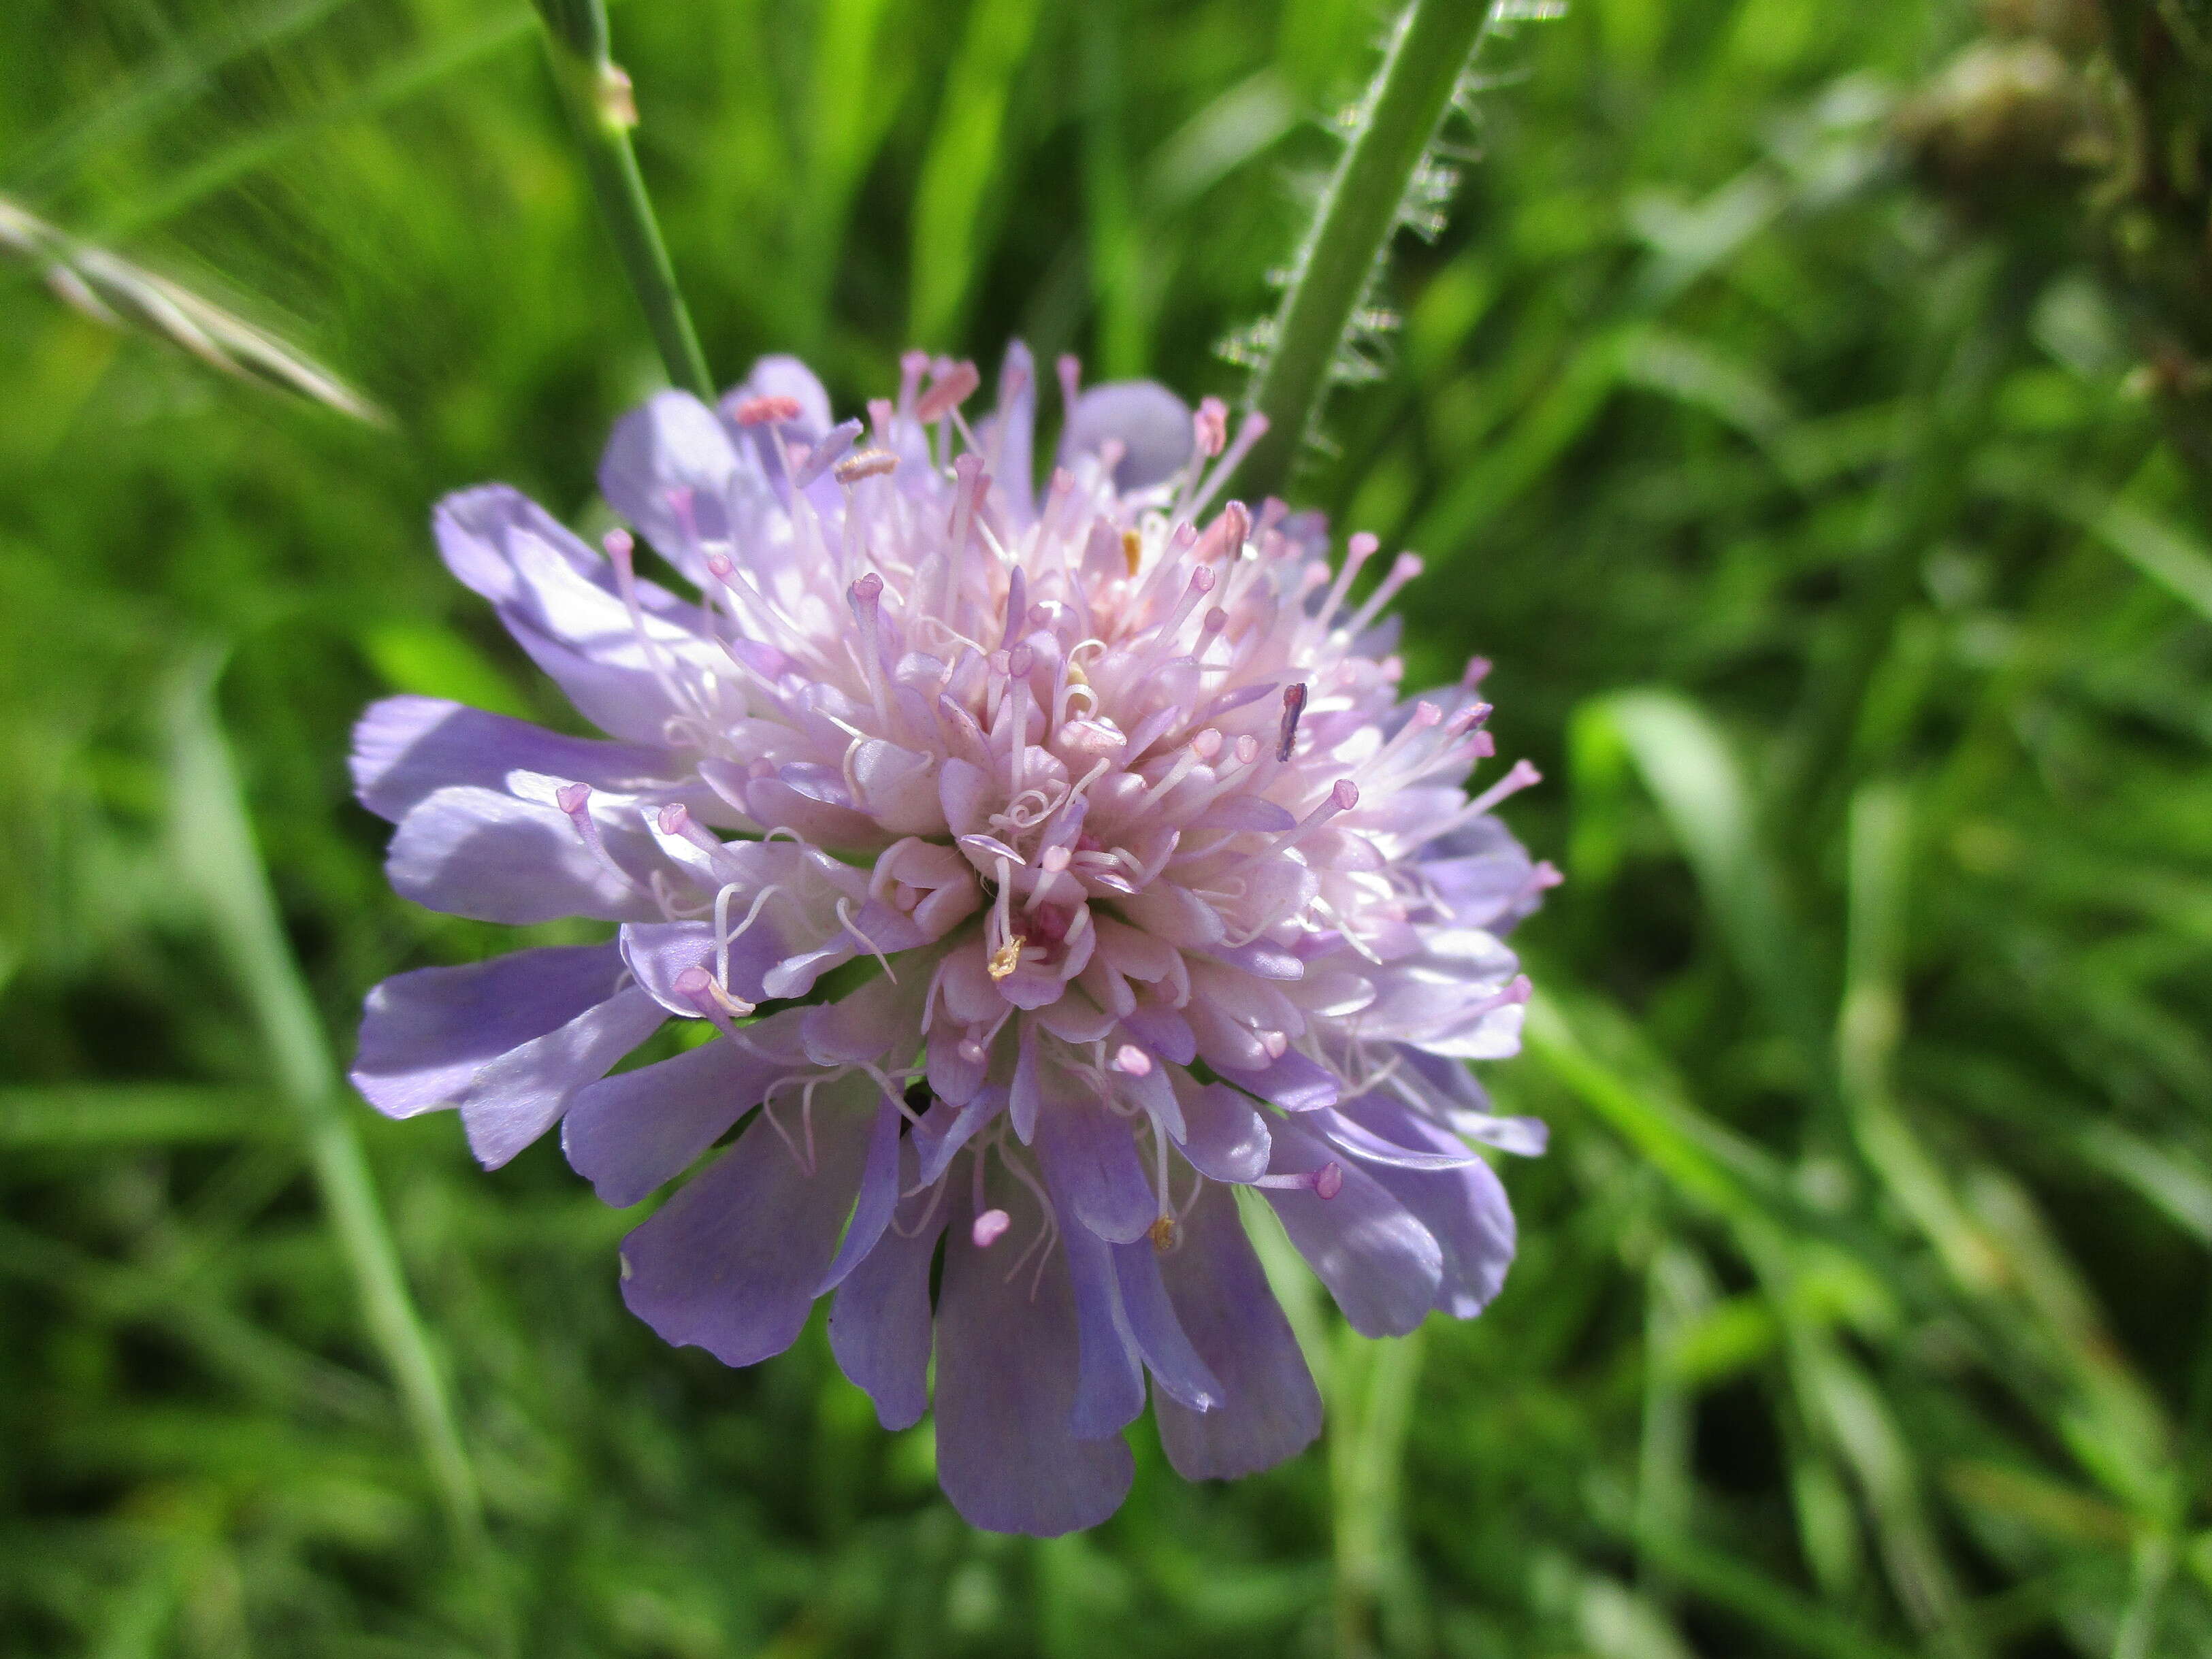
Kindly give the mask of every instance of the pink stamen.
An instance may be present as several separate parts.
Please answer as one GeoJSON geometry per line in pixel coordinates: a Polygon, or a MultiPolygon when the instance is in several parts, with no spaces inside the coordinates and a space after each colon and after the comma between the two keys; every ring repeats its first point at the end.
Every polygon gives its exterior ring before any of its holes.
{"type": "Polygon", "coordinates": [[[1425,568],[1425,562],[1416,554],[1403,551],[1394,562],[1391,569],[1345,627],[1345,632],[1356,635],[1363,632],[1403,586],[1420,575],[1425,568]]]}
{"type": "Polygon", "coordinates": [[[995,1207],[985,1211],[975,1218],[971,1228],[971,1241],[977,1249],[988,1249],[1007,1232],[1011,1226],[1011,1215],[1003,1209],[995,1207]]]}
{"type": "Polygon", "coordinates": [[[1340,1164],[1332,1160],[1313,1171],[1303,1174],[1281,1174],[1263,1176],[1250,1184],[1260,1188],[1283,1190],[1308,1190],[1324,1200],[1334,1199],[1341,1190],[1346,1173],[1340,1164]]]}

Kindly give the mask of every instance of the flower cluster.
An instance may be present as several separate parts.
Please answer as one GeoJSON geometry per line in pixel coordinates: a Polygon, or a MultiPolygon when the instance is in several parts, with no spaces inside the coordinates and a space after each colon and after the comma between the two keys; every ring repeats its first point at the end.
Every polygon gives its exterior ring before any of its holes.
{"type": "Polygon", "coordinates": [[[620,925],[614,940],[398,975],[369,994],[354,1079],[390,1115],[457,1105],[477,1155],[497,1166],[558,1122],[567,1158],[610,1204],[629,1206],[702,1164],[623,1246],[622,1293],[660,1335],[742,1366],[782,1351],[826,1292],[836,1358],[894,1429],[935,1411],[939,1478],[960,1513],[981,1528],[1055,1534],[1110,1515],[1132,1480],[1122,1431],[1152,1395],[1166,1455],[1186,1478],[1240,1476],[1293,1455],[1319,1431],[1317,1393],[1243,1227],[1235,1188],[1262,1198],[1358,1331],[1402,1334],[1434,1310],[1469,1316],[1496,1294],[1514,1249],[1514,1220],[1492,1167],[1465,1142],[1535,1152],[1541,1126],[1495,1115],[1464,1062],[1513,1052],[1528,987],[1501,938],[1550,884],[1490,811],[1535,775],[1522,764],[1470,799],[1468,776],[1492,750],[1476,663],[1459,685],[1405,701],[1382,610],[1419,564],[1401,556],[1356,605],[1349,597],[1376,543],[1359,535],[1333,572],[1318,519],[1218,499],[1257,428],[1142,382],[1082,388],[1067,361],[1058,464],[1036,492],[1032,363],[1018,344],[1001,370],[995,411],[969,424],[975,367],[910,355],[897,395],[840,424],[800,364],[769,358],[716,409],[665,392],[617,427],[599,477],[605,496],[697,597],[641,577],[627,531],[593,550],[514,489],[489,485],[448,498],[434,519],[442,554],[605,739],[582,739],[423,696],[377,703],[358,726],[353,765],[361,799],[395,824],[387,870],[399,893],[442,912],[509,925],[583,916],[620,925]],[[613,1068],[672,1017],[705,1037],[656,1064],[613,1068]]]}

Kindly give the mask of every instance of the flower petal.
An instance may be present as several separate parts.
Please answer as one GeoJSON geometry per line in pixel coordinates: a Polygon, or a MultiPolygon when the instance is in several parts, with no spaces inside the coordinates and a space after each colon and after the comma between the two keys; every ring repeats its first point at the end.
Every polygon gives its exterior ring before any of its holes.
{"type": "Polygon", "coordinates": [[[485,1065],[458,1104],[471,1148],[486,1168],[499,1169],[558,1121],[579,1091],[599,1079],[660,1026],[667,1014],[648,994],[633,985],[547,1034],[485,1065]]]}
{"type": "Polygon", "coordinates": [[[1232,1084],[1285,1111],[1302,1112],[1328,1108],[1336,1103],[1340,1091],[1336,1077],[1318,1061],[1292,1048],[1263,1068],[1254,1070],[1236,1069],[1217,1065],[1219,1074],[1232,1084]]]}
{"type": "MultiPolygon", "coordinates": [[[[555,805],[470,785],[440,788],[409,811],[392,838],[386,858],[386,872],[394,890],[430,909],[481,921],[521,925],[574,916],[613,921],[659,920],[663,911],[644,884],[598,856],[569,818],[555,805]]],[[[610,849],[644,839],[613,834],[602,823],[602,838],[610,849]]]]}
{"type": "Polygon", "coordinates": [[[1200,1413],[1169,1398],[1154,1401],[1161,1442],[1174,1468],[1186,1479],[1234,1479],[1272,1467],[1301,1450],[1318,1436],[1322,1424],[1322,1404],[1304,1359],[1243,1229],[1232,1193],[1210,1182],[1183,1221],[1180,1247],[1160,1261],[1167,1290],[1193,1346],[1219,1378],[1224,1398],[1221,1407],[1200,1413]]]}
{"type": "Polygon", "coordinates": [[[1218,1182],[1250,1182],[1267,1171],[1271,1139],[1264,1119],[1243,1094],[1224,1084],[1200,1085],[1192,1079],[1178,1089],[1178,1098],[1185,1121],[1186,1134],[1181,1144],[1183,1155],[1200,1173],[1218,1182]]]}
{"type": "Polygon", "coordinates": [[[1111,1243],[1125,1243],[1144,1237],[1158,1213],[1158,1202],[1147,1179],[1130,1126],[1085,1092],[1081,1081],[1048,1059],[1039,1067],[1042,1099],[1036,1146],[1048,1182],[1068,1218],[1111,1243]]]}
{"type": "MultiPolygon", "coordinates": [[[[449,566],[465,584],[492,601],[501,620],[541,668],[556,678],[580,711],[611,735],[650,744],[659,743],[671,717],[696,714],[674,702],[625,603],[615,587],[611,565],[526,497],[507,486],[491,485],[457,493],[442,500],[433,516],[434,534],[449,566]]],[[[720,653],[704,631],[702,613],[650,582],[639,581],[636,587],[645,632],[665,664],[691,661],[708,666],[720,653]]]]}
{"type": "Polygon", "coordinates": [[[1059,1216],[1059,1243],[1067,1265],[1079,1337],[1078,1382],[1068,1422],[1078,1439],[1095,1440],[1117,1433],[1141,1413],[1145,1401],[1143,1370],[1121,1301],[1109,1247],[1070,1214],[1064,1197],[1055,1191],[1052,1198],[1059,1216]]]}
{"type": "Polygon", "coordinates": [[[995,410],[977,432],[993,477],[1005,497],[1016,529],[1026,527],[1036,517],[1033,449],[1036,392],[1036,370],[1032,356],[1024,343],[1016,340],[1008,343],[1000,367],[995,410]]]}
{"type": "Polygon", "coordinates": [[[798,1011],[790,1011],[746,1028],[742,1042],[720,1037],[667,1060],[591,1084],[577,1092],[563,1125],[563,1149],[573,1168],[592,1182],[600,1199],[614,1207],[628,1207],[678,1176],[763,1098],[775,1080],[811,1069],[786,1046],[795,1028],[798,1011]]]}
{"type": "Polygon", "coordinates": [[[1162,1277],[1159,1253],[1148,1240],[1112,1247],[1115,1282],[1127,1329],[1156,1385],[1156,1394],[1195,1411],[1209,1411],[1221,1406],[1226,1398],[1222,1385],[1193,1345],[1168,1297],[1162,1277]]]}
{"type": "Polygon", "coordinates": [[[952,1218],[939,1307],[936,1415],[939,1474],[946,1496],[969,1524],[990,1530],[1052,1536],[1097,1524],[1117,1509],[1133,1480],[1133,1459],[1119,1437],[1079,1440],[1069,1427],[1076,1387],[1078,1336],[1067,1267],[1062,1253],[1054,1252],[1035,1275],[1030,1267],[1010,1277],[1006,1243],[1032,1237],[1044,1222],[1035,1200],[1017,1182],[1002,1179],[993,1199],[1013,1218],[1010,1238],[989,1251],[976,1248],[969,1233],[974,1213],[963,1201],[952,1218]]]}
{"type": "Polygon", "coordinates": [[[784,1351],[799,1334],[853,1204],[872,1119],[872,1085],[861,1078],[823,1089],[811,1108],[814,1170],[805,1171],[771,1123],[757,1121],[717,1162],[681,1189],[624,1242],[623,1294],[629,1307],[672,1346],[702,1346],[727,1365],[747,1365],[784,1351]]]}
{"type": "Polygon", "coordinates": [[[368,994],[351,1080],[369,1102],[389,1116],[406,1117],[458,1103],[484,1066],[556,1030],[614,995],[623,969],[611,945],[527,949],[474,964],[418,969],[385,980],[368,994]]]}
{"type": "Polygon", "coordinates": [[[878,1244],[890,1222],[899,1196],[902,1115],[895,1101],[885,1097],[879,1102],[861,1176],[857,1200],[843,1239],[816,1293],[820,1296],[837,1287],[878,1244]]]}
{"type": "MultiPolygon", "coordinates": [[[[1510,1203],[1498,1175],[1479,1156],[1462,1167],[1434,1172],[1369,1163],[1369,1173],[1425,1224],[1441,1247],[1443,1263],[1435,1307],[1460,1318],[1474,1317],[1498,1294],[1516,1249],[1516,1228],[1510,1203]]],[[[1385,1143],[1429,1147],[1441,1157],[1465,1150],[1453,1136],[1394,1101],[1370,1095],[1339,1109],[1342,1116],[1353,1117],[1385,1143]]]]}
{"type": "Polygon", "coordinates": [[[669,753],[643,745],[564,736],[519,720],[488,713],[442,699],[408,696],[384,699],[368,708],[355,727],[350,764],[357,796],[366,808],[396,824],[410,809],[442,787],[464,784],[504,791],[507,776],[517,770],[555,776],[617,793],[685,801],[696,814],[712,811],[713,794],[696,784],[687,787],[669,753]]]}
{"type": "MultiPolygon", "coordinates": [[[[710,580],[698,550],[702,541],[742,548],[754,538],[735,535],[729,507],[737,490],[738,456],[725,424],[696,398],[680,390],[664,390],[616,422],[598,470],[600,489],[608,503],[694,584],[704,587],[710,580]]],[[[746,481],[765,495],[757,472],[746,481]]]]}
{"type": "Polygon", "coordinates": [[[1331,1292],[1351,1326],[1370,1337],[1404,1335],[1417,1327],[1435,1304],[1443,1274],[1443,1252],[1435,1237],[1397,1197],[1359,1166],[1334,1159],[1327,1145],[1292,1121],[1284,1120],[1272,1125],[1271,1173],[1306,1175],[1338,1161],[1342,1176],[1340,1188],[1328,1200],[1304,1188],[1262,1188],[1291,1241],[1331,1292]]]}
{"type": "MultiPolygon", "coordinates": [[[[828,1324],[832,1352],[848,1379],[871,1395],[883,1428],[896,1431],[913,1426],[928,1408],[927,1375],[933,1324],[929,1281],[938,1240],[945,1230],[950,1206],[933,1190],[923,1190],[901,1202],[892,1224],[837,1289],[828,1324]]],[[[910,1152],[903,1156],[900,1185],[911,1185],[915,1167],[910,1152]]]]}
{"type": "Polygon", "coordinates": [[[1483,1162],[1480,1154],[1454,1140],[1446,1146],[1409,1146],[1369,1130],[1348,1108],[1364,1102],[1353,1102],[1343,1109],[1316,1115],[1312,1126],[1333,1145],[1371,1168],[1381,1167],[1429,1171],[1460,1169],[1483,1162]]]}
{"type": "Polygon", "coordinates": [[[912,1138],[920,1163],[916,1179],[933,1183],[943,1174],[953,1157],[983,1126],[1006,1109],[1009,1091],[1003,1085],[985,1085],[973,1098],[956,1108],[941,1098],[933,1103],[922,1124],[915,1129],[912,1138]]]}
{"type": "Polygon", "coordinates": [[[1102,384],[1079,395],[1068,417],[1060,444],[1061,464],[1069,465],[1078,455],[1098,455],[1109,442],[1121,445],[1121,456],[1114,471],[1115,486],[1124,492],[1143,489],[1166,481],[1188,461],[1195,443],[1188,405],[1165,387],[1147,380],[1102,384]]]}

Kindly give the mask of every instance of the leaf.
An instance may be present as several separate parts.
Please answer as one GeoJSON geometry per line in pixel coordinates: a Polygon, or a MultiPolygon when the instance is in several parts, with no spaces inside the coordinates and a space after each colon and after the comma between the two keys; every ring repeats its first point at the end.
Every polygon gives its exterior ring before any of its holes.
{"type": "Polygon", "coordinates": [[[1976,465],[1972,481],[1987,495],[2046,510],[2079,526],[2119,555],[2208,622],[2212,622],[2212,552],[2179,526],[2146,509],[2081,483],[2065,470],[2041,465],[2025,456],[1999,450],[1984,455],[1976,465]]]}
{"type": "Polygon", "coordinates": [[[1743,979],[1760,998],[1777,1029],[1795,1040],[1812,1076],[1824,1073],[1826,1042],[1819,987],[1785,902],[1778,869],[1758,835],[1750,787],[1739,761],[1715,725],[1695,703],[1673,690],[1645,690],[1617,694],[1599,703],[1661,810],[1697,878],[1705,904],[1743,979]]]}
{"type": "Polygon", "coordinates": [[[296,1122],[278,1101],[252,1091],[189,1085],[152,1084],[103,1085],[54,1085],[42,1087],[0,1089],[0,1146],[18,1150],[75,1148],[118,1149],[138,1146],[249,1139],[292,1139],[298,1134],[296,1122]]]}
{"type": "Polygon", "coordinates": [[[955,343],[974,275],[989,237],[991,188],[1000,180],[1000,154],[1012,85],[1028,54],[1041,9],[1040,0],[974,0],[961,46],[946,77],[943,97],[921,166],[914,207],[908,335],[918,344],[947,349],[955,343]]]}

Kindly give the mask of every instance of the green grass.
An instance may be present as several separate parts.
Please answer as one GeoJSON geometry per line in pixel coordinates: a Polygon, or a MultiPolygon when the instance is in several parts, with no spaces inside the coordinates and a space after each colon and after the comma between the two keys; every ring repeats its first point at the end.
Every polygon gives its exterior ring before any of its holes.
{"type": "MultiPolygon", "coordinates": [[[[392,689],[451,694],[559,721],[556,701],[430,551],[426,509],[441,489],[499,477],[583,515],[604,431],[659,374],[519,0],[24,0],[0,14],[0,195],[286,339],[392,416],[380,431],[87,319],[0,270],[0,1653],[33,1655],[1052,1655],[2193,1656],[2212,1646],[2212,525],[2205,485],[2135,387],[2134,295],[2094,260],[2081,192],[1932,195],[1894,118],[1979,27],[1963,7],[1593,0],[1486,45],[1479,141],[1440,238],[1400,241],[1382,296],[1404,315],[1383,379],[1335,395],[1297,494],[1430,560],[1405,602],[1411,678],[1492,655],[1500,743],[1547,774],[1507,815],[1570,878],[1522,936],[1540,989],[1524,1056],[1486,1071],[1500,1099],[1553,1122],[1551,1156],[1508,1170],[1524,1245],[1504,1296],[1481,1320],[1372,1347],[1291,1280],[1292,1314],[1327,1370],[1330,1441],[1282,1470],[1225,1488],[1178,1483],[1141,1429],[1131,1502],[1095,1533],[1042,1545],[969,1533],[936,1495],[926,1431],[886,1437],[821,1339],[744,1373],[662,1346],[619,1305],[612,1247],[626,1228],[544,1146],[486,1176],[447,1119],[390,1125],[321,1083],[369,983],[398,968],[485,954],[503,935],[413,911],[384,889],[380,827],[345,798],[344,732],[362,703],[392,689]],[[189,678],[212,658],[239,795],[189,678]],[[240,798],[274,890],[273,927],[234,833],[240,798]]],[[[1243,376],[1212,349],[1267,313],[1383,21],[1358,1],[624,3],[612,28],[638,92],[640,160],[710,363],[726,381],[764,350],[806,352],[847,406],[883,389],[908,341],[994,358],[1006,335],[1237,400],[1243,376]]]]}

